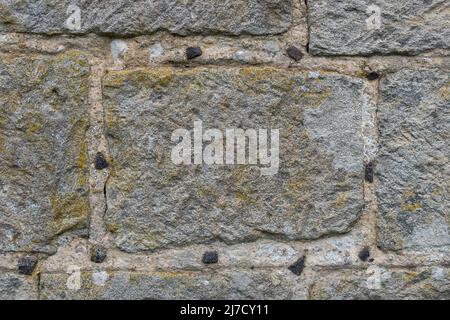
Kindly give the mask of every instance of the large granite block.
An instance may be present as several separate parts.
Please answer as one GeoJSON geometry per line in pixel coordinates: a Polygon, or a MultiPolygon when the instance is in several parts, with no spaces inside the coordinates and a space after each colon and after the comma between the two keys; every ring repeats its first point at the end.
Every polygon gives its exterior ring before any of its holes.
{"type": "Polygon", "coordinates": [[[70,230],[84,229],[87,224],[89,207],[88,198],[88,165],[86,133],[89,125],[88,107],[89,73],[90,68],[86,57],[80,52],[73,51],[52,57],[35,57],[0,55],[0,250],[9,251],[46,251],[50,249],[47,245],[58,235],[70,230]]]}
{"type": "Polygon", "coordinates": [[[308,0],[308,20],[310,24],[310,52],[315,55],[360,55],[383,54],[415,54],[434,49],[448,49],[450,36],[450,3],[445,0],[399,0],[395,1],[385,0],[308,0]]]}
{"type": "Polygon", "coordinates": [[[108,207],[105,217],[108,229],[115,233],[118,246],[127,251],[147,250],[220,240],[230,243],[268,237],[279,237],[289,239],[312,239],[330,234],[347,232],[360,214],[363,203],[362,184],[363,162],[363,143],[361,135],[362,108],[368,100],[364,93],[362,80],[339,74],[314,72],[306,73],[269,68],[196,68],[191,70],[160,68],[158,69],[110,72],[104,80],[104,101],[107,136],[112,157],[111,175],[106,188],[108,207]],[[171,161],[172,148],[177,144],[171,141],[172,132],[181,128],[191,130],[196,119],[202,120],[204,130],[216,128],[224,132],[228,128],[257,129],[279,129],[279,166],[273,175],[260,175],[260,165],[206,165],[178,165],[171,161]]]}
{"type": "Polygon", "coordinates": [[[292,0],[235,0],[231,1],[211,0],[207,1],[201,0],[188,1],[182,0],[139,0],[135,1],[121,0],[42,0],[38,1],[30,0],[0,0],[0,31],[14,31],[49,34],[68,33],[84,34],[89,33],[94,33],[121,36],[153,33],[162,30],[181,35],[198,34],[215,34],[220,33],[236,35],[246,34],[257,35],[277,34],[287,31],[292,21],[292,0]]]}

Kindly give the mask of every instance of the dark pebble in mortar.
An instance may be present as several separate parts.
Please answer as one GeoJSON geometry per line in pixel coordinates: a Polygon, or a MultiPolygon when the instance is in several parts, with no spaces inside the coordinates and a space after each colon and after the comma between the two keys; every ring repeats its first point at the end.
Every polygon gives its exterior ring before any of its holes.
{"type": "Polygon", "coordinates": [[[303,271],[303,270],[305,266],[305,256],[299,258],[296,262],[287,268],[293,273],[298,276],[300,276],[303,271]]]}
{"type": "Polygon", "coordinates": [[[200,47],[188,47],[186,50],[186,56],[188,60],[189,60],[193,59],[202,55],[202,51],[200,47]]]}
{"type": "Polygon", "coordinates": [[[96,154],[95,161],[95,168],[98,170],[102,170],[108,167],[108,163],[103,154],[99,152],[99,153],[96,154]]]}
{"type": "Polygon", "coordinates": [[[367,79],[371,81],[375,80],[379,78],[379,74],[376,72],[372,72],[374,71],[370,72],[367,75],[367,79]]]}
{"type": "Polygon", "coordinates": [[[289,57],[296,61],[299,61],[303,56],[302,52],[296,47],[295,46],[291,46],[287,49],[287,53],[289,57]]]}
{"type": "Polygon", "coordinates": [[[370,251],[368,247],[363,248],[361,251],[360,251],[358,255],[359,259],[365,262],[370,256],[370,251]]]}
{"type": "Polygon", "coordinates": [[[365,167],[365,180],[370,183],[373,183],[374,179],[374,166],[372,162],[368,163],[367,163],[365,167]]]}
{"type": "Polygon", "coordinates": [[[107,256],[107,249],[101,246],[94,246],[91,250],[91,261],[97,263],[101,263],[105,260],[107,256]]]}
{"type": "Polygon", "coordinates": [[[18,267],[19,273],[27,275],[31,275],[33,272],[36,266],[38,261],[36,257],[31,256],[27,256],[19,259],[18,263],[18,267]]]}
{"type": "Polygon", "coordinates": [[[208,251],[203,254],[202,261],[205,264],[214,264],[218,262],[218,255],[217,251],[208,251]]]}

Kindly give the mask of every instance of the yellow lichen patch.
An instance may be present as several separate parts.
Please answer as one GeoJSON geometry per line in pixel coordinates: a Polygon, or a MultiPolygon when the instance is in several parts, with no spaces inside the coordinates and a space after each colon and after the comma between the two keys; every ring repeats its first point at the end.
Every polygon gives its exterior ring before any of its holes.
{"type": "Polygon", "coordinates": [[[439,89],[439,92],[441,96],[445,99],[449,100],[450,98],[450,82],[448,82],[439,89]]]}
{"type": "Polygon", "coordinates": [[[292,77],[288,77],[285,73],[281,73],[280,70],[272,67],[246,67],[242,69],[241,74],[242,78],[238,79],[243,81],[243,83],[238,82],[237,88],[241,88],[243,84],[248,88],[257,89],[261,91],[267,91],[271,87],[275,87],[285,92],[293,92],[294,84],[292,77]]]}
{"type": "Polygon", "coordinates": [[[115,233],[119,232],[120,228],[118,224],[114,223],[106,223],[106,230],[112,233],[115,233]]]}
{"type": "Polygon", "coordinates": [[[249,78],[253,81],[256,81],[267,80],[271,78],[275,75],[279,75],[280,73],[279,69],[278,69],[271,67],[244,67],[242,70],[242,76],[248,78],[249,78]]]}
{"type": "Polygon", "coordinates": [[[0,4],[0,22],[3,24],[16,24],[16,21],[8,6],[4,5],[5,4],[0,4]]]}
{"type": "Polygon", "coordinates": [[[70,119],[71,124],[73,125],[71,129],[71,135],[73,138],[73,142],[75,146],[72,150],[76,153],[74,156],[74,165],[80,170],[77,173],[77,179],[78,187],[82,188],[88,184],[87,170],[89,165],[88,154],[88,144],[86,135],[86,131],[88,127],[88,120],[84,118],[80,119],[78,118],[76,119],[70,119]]]}
{"type": "Polygon", "coordinates": [[[38,140],[40,139],[38,135],[45,127],[47,121],[44,114],[38,111],[34,110],[33,105],[24,104],[22,109],[31,110],[21,115],[20,120],[20,124],[25,131],[25,136],[27,140],[32,141],[38,140]]]}
{"type": "Polygon", "coordinates": [[[355,76],[361,78],[366,78],[367,74],[367,72],[365,70],[361,69],[360,69],[355,72],[355,76]]]}
{"type": "Polygon", "coordinates": [[[174,76],[174,69],[170,68],[166,68],[162,67],[163,68],[150,69],[152,70],[146,69],[127,70],[119,71],[113,71],[108,74],[103,81],[103,85],[106,87],[120,88],[124,83],[129,82],[133,83],[147,87],[151,87],[166,86],[171,82],[174,76]]]}
{"type": "Polygon", "coordinates": [[[49,197],[51,207],[52,217],[50,224],[50,226],[54,234],[60,234],[77,226],[83,225],[86,221],[89,209],[89,203],[87,197],[82,197],[75,193],[61,194],[57,192],[55,194],[49,197]]]}
{"type": "Polygon", "coordinates": [[[86,74],[89,70],[89,62],[86,56],[83,52],[76,50],[71,50],[59,55],[58,55],[55,62],[56,62],[64,68],[64,74],[70,77],[74,74],[81,74],[79,73],[86,74]]]}
{"type": "Polygon", "coordinates": [[[8,123],[8,115],[5,109],[0,109],[0,152],[2,152],[5,148],[5,136],[2,132],[4,129],[5,131],[8,123]]]}
{"type": "Polygon", "coordinates": [[[341,209],[345,207],[346,201],[346,194],[343,192],[339,193],[339,194],[335,204],[336,208],[341,209]]]}
{"type": "Polygon", "coordinates": [[[83,171],[87,166],[88,158],[88,154],[87,139],[84,139],[80,142],[79,147],[79,152],[80,150],[79,156],[77,160],[77,164],[79,168],[83,171]]]}
{"type": "Polygon", "coordinates": [[[34,134],[38,133],[42,130],[43,126],[43,124],[41,123],[32,123],[27,127],[26,132],[28,134],[34,134]]]}
{"type": "Polygon", "coordinates": [[[321,91],[312,91],[304,92],[302,95],[302,99],[303,97],[305,101],[301,104],[306,108],[317,108],[321,106],[325,100],[331,96],[332,96],[332,91],[328,89],[327,90],[321,91]]]}
{"type": "Polygon", "coordinates": [[[177,169],[172,170],[168,171],[167,176],[167,181],[170,182],[177,180],[180,175],[180,169],[177,168],[177,169]]]}
{"type": "Polygon", "coordinates": [[[168,272],[158,272],[154,274],[162,278],[163,280],[168,281],[172,280],[172,279],[176,278],[180,279],[181,278],[186,281],[189,282],[191,281],[192,276],[190,273],[184,272],[170,272],[166,271],[168,272]]]}
{"type": "Polygon", "coordinates": [[[231,178],[232,182],[237,184],[241,184],[248,181],[252,181],[253,180],[253,176],[250,167],[242,165],[239,165],[233,170],[231,178]]]}
{"type": "Polygon", "coordinates": [[[256,204],[257,202],[257,200],[250,197],[247,193],[241,192],[236,192],[235,195],[235,197],[239,202],[249,204],[256,204]]]}
{"type": "Polygon", "coordinates": [[[416,196],[416,193],[411,189],[413,188],[408,188],[404,190],[402,197],[404,199],[414,197],[416,196]]]}
{"type": "Polygon", "coordinates": [[[418,202],[414,202],[416,203],[406,203],[402,205],[401,209],[404,211],[406,211],[413,212],[418,210],[421,209],[421,204],[418,202]]]}
{"type": "Polygon", "coordinates": [[[417,195],[415,191],[410,187],[409,187],[404,190],[404,191],[402,195],[402,199],[403,203],[401,207],[403,211],[413,212],[419,210],[417,209],[421,209],[421,205],[419,201],[415,200],[417,199],[417,195]]]}
{"type": "Polygon", "coordinates": [[[197,184],[196,189],[196,193],[197,197],[201,198],[206,199],[206,200],[211,199],[214,204],[214,206],[223,209],[225,209],[227,205],[226,200],[218,190],[210,188],[207,188],[197,184]]]}
{"type": "Polygon", "coordinates": [[[304,188],[306,181],[304,176],[300,175],[295,175],[297,176],[290,177],[287,183],[286,189],[287,191],[296,193],[304,188]]]}
{"type": "Polygon", "coordinates": [[[403,275],[403,279],[407,282],[410,282],[414,280],[419,274],[418,272],[409,271],[407,272],[403,275]]]}
{"type": "Polygon", "coordinates": [[[109,130],[116,128],[120,128],[121,121],[118,119],[120,119],[117,115],[117,108],[116,104],[112,103],[108,103],[108,105],[105,105],[104,117],[105,119],[105,124],[109,130]]]}
{"type": "Polygon", "coordinates": [[[305,189],[307,182],[303,174],[297,174],[291,177],[290,177],[286,184],[285,189],[282,196],[292,201],[293,206],[291,210],[289,210],[290,214],[291,215],[296,213],[298,208],[302,207],[306,194],[305,189]]]}
{"type": "Polygon", "coordinates": [[[435,196],[443,195],[444,193],[444,188],[439,186],[435,188],[434,188],[432,192],[432,195],[435,196]]]}
{"type": "Polygon", "coordinates": [[[309,298],[311,300],[323,300],[327,298],[327,294],[322,290],[319,290],[315,289],[314,290],[313,289],[309,298]]]}
{"type": "Polygon", "coordinates": [[[141,243],[143,247],[147,248],[151,250],[158,248],[160,245],[159,240],[158,242],[159,234],[157,233],[151,232],[147,234],[146,234],[143,239],[142,239],[138,242],[141,243]]]}
{"type": "Polygon", "coordinates": [[[133,272],[129,274],[129,279],[130,283],[135,284],[139,282],[141,274],[135,273],[133,272]]]}
{"type": "MultiPolygon", "coordinates": [[[[180,176],[180,168],[169,169],[164,175],[163,174],[159,180],[159,183],[164,186],[168,186],[174,183],[180,176]]],[[[159,166],[163,167],[162,166],[163,161],[161,164],[161,165],[158,163],[159,166]]]]}

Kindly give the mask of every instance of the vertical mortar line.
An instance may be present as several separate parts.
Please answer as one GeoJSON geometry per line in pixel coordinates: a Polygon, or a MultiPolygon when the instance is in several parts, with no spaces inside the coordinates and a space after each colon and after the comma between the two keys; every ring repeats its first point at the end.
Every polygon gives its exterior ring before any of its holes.
{"type": "MultiPolygon", "coordinates": [[[[368,100],[364,107],[363,114],[363,126],[362,126],[364,142],[364,152],[363,156],[364,170],[366,170],[366,165],[371,162],[375,164],[378,152],[378,130],[377,115],[379,88],[379,80],[374,81],[365,81],[365,90],[368,97],[368,100]]],[[[365,217],[363,221],[365,221],[363,228],[367,234],[368,245],[373,249],[372,252],[376,249],[376,225],[378,208],[378,204],[375,190],[377,183],[376,179],[371,183],[369,183],[364,176],[363,182],[364,212],[365,217]]]]}
{"type": "MultiPolygon", "coordinates": [[[[37,295],[36,300],[40,300],[40,270],[38,270],[36,274],[36,283],[37,295]]],[[[37,268],[40,268],[38,265],[37,268]]]]}
{"type": "Polygon", "coordinates": [[[373,118],[374,124],[374,128],[373,132],[374,136],[374,141],[376,144],[376,152],[374,160],[373,158],[374,164],[374,181],[373,185],[374,203],[374,210],[372,214],[373,224],[372,228],[373,236],[373,244],[374,248],[377,248],[377,222],[378,218],[379,208],[378,198],[376,194],[376,189],[378,185],[378,180],[375,174],[376,170],[376,166],[378,161],[379,149],[379,144],[380,130],[379,126],[378,115],[380,99],[380,88],[382,76],[380,76],[377,80],[375,84],[375,108],[373,118]]]}
{"type": "Polygon", "coordinates": [[[41,275],[40,271],[39,271],[36,276],[37,276],[37,300],[41,300],[41,286],[40,288],[41,280],[41,275]]]}
{"type": "Polygon", "coordinates": [[[307,37],[306,41],[307,40],[306,48],[305,49],[309,55],[310,34],[310,30],[309,13],[308,0],[301,0],[299,1],[304,1],[305,9],[305,21],[307,30],[306,35],[307,37]]]}
{"type": "Polygon", "coordinates": [[[90,127],[88,135],[89,146],[90,170],[89,182],[90,188],[89,198],[91,213],[90,218],[89,239],[90,243],[101,244],[105,242],[106,233],[103,218],[106,209],[105,188],[105,184],[109,173],[109,169],[97,170],[94,163],[98,152],[102,153],[108,159],[108,150],[106,140],[103,130],[103,112],[102,89],[102,78],[105,72],[105,59],[101,60],[94,57],[91,60],[90,91],[89,95],[90,111],[90,127]]]}
{"type": "MultiPolygon", "coordinates": [[[[371,160],[374,164],[374,171],[376,171],[376,167],[379,151],[379,131],[378,112],[380,96],[380,77],[373,83],[373,89],[374,109],[372,114],[373,124],[372,133],[373,141],[376,145],[375,154],[371,160]]],[[[370,191],[372,195],[372,210],[370,211],[371,215],[371,233],[372,237],[371,242],[372,247],[375,249],[377,248],[377,233],[378,207],[378,199],[376,194],[376,190],[378,181],[374,173],[374,180],[370,187],[370,191]]]]}

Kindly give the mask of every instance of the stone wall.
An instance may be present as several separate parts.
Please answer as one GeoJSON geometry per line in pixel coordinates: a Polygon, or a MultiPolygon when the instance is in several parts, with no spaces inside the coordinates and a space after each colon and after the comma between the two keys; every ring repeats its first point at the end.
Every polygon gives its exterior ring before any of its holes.
{"type": "Polygon", "coordinates": [[[445,0],[219,0],[0,0],[0,299],[450,299],[449,181],[450,85],[449,77],[450,3],[445,0]],[[197,118],[205,128],[276,128],[280,130],[280,162],[277,174],[263,175],[251,165],[175,165],[171,160],[171,133],[178,128],[191,128],[197,118]]]}

